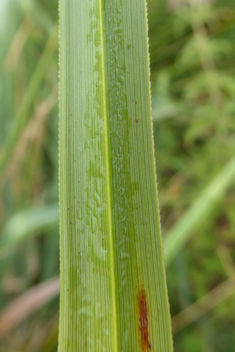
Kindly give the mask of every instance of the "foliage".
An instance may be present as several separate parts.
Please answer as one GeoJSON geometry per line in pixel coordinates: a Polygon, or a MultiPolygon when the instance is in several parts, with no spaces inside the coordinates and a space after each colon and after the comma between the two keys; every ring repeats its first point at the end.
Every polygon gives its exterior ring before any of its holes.
{"type": "MultiPolygon", "coordinates": [[[[149,0],[149,27],[154,131],[162,225],[164,235],[174,227],[194,202],[225,168],[234,156],[235,103],[233,98],[235,89],[234,70],[235,6],[231,0],[205,1],[149,0]]],[[[2,234],[8,229],[14,230],[14,219],[22,212],[29,211],[29,225],[31,216],[35,216],[34,208],[42,209],[57,203],[58,162],[57,155],[57,52],[54,48],[53,54],[44,67],[39,70],[42,75],[37,87],[29,97],[22,130],[14,136],[12,152],[8,156],[1,174],[1,188],[2,194],[0,222],[2,234]]],[[[0,1],[0,14],[6,21],[0,21],[0,40],[1,44],[0,59],[0,162],[6,147],[7,132],[14,127],[31,80],[39,65],[57,21],[57,2],[40,0],[28,1],[0,1]]],[[[216,201],[210,211],[198,222],[198,226],[190,231],[187,242],[174,257],[167,270],[168,287],[172,316],[177,314],[234,275],[234,240],[235,224],[234,215],[235,209],[234,184],[232,180],[225,186],[224,195],[216,201]]],[[[54,226],[41,226],[28,230],[26,225],[21,233],[21,242],[11,243],[10,249],[0,248],[1,293],[0,308],[14,301],[16,297],[35,285],[58,274],[58,226],[53,217],[54,226]]],[[[223,300],[198,319],[174,335],[175,351],[194,351],[217,352],[234,350],[234,295],[225,295],[223,300]]],[[[1,338],[0,350],[55,352],[57,347],[58,300],[55,300],[20,324],[1,338]]],[[[27,225],[23,217],[22,224],[27,225]]]]}

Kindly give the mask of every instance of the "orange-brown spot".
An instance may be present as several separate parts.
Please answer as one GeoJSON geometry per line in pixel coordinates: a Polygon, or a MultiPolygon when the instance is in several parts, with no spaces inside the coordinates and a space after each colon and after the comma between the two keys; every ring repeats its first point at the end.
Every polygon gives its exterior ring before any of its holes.
{"type": "Polygon", "coordinates": [[[147,352],[150,351],[151,347],[150,341],[149,340],[148,321],[148,313],[146,295],[144,289],[142,289],[140,293],[138,301],[139,307],[139,330],[140,330],[142,346],[143,352],[147,352]]]}

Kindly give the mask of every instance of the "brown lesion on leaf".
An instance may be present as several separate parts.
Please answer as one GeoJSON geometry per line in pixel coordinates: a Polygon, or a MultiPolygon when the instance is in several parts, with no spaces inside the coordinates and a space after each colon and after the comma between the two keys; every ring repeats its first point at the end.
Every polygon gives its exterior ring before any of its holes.
{"type": "Polygon", "coordinates": [[[151,349],[151,345],[149,337],[149,333],[148,314],[147,299],[146,294],[144,289],[142,288],[139,294],[138,298],[139,318],[139,329],[141,337],[141,341],[143,352],[149,352],[151,349]]]}

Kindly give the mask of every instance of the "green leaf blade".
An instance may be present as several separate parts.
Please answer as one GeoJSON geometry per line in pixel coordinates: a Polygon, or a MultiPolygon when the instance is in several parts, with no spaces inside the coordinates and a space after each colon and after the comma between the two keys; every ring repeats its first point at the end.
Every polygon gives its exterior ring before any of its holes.
{"type": "Polygon", "coordinates": [[[141,351],[172,351],[170,322],[160,232],[152,135],[146,12],[146,5],[144,0],[132,1],[103,1],[93,0],[81,2],[73,1],[68,2],[60,0],[61,28],[60,58],[61,62],[60,79],[60,204],[61,248],[61,302],[59,351],[141,351]]]}

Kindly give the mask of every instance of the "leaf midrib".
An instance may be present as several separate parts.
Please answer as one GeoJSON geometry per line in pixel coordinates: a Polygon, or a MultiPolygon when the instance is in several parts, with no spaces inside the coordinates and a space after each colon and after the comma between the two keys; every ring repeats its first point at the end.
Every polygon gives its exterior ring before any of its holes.
{"type": "Polygon", "coordinates": [[[116,285],[114,263],[115,263],[114,254],[114,245],[113,234],[112,215],[111,182],[111,175],[110,156],[109,133],[109,129],[107,109],[107,100],[106,95],[107,91],[106,86],[105,56],[104,37],[104,22],[103,15],[102,0],[99,0],[100,25],[101,31],[101,58],[102,66],[103,88],[103,100],[104,112],[105,144],[106,170],[107,190],[108,212],[108,223],[109,233],[110,253],[111,275],[112,297],[112,305],[113,313],[112,315],[113,319],[112,321],[114,330],[113,339],[114,344],[113,347],[113,352],[118,352],[117,326],[117,312],[116,301],[116,285]]]}

